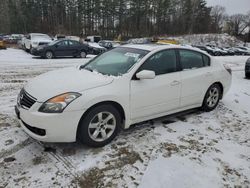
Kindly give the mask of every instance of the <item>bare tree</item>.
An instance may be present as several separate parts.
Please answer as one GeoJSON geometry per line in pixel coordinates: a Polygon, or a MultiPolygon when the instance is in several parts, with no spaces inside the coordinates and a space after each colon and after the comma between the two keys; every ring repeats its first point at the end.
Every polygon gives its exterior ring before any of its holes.
{"type": "Polygon", "coordinates": [[[213,7],[212,6],[211,15],[213,22],[214,27],[214,31],[218,33],[221,32],[223,25],[224,22],[226,18],[226,11],[225,7],[217,5],[213,7]]]}
{"type": "Polygon", "coordinates": [[[10,22],[9,13],[8,4],[8,0],[1,0],[0,7],[0,33],[9,33],[10,31],[10,22]]]}
{"type": "Polygon", "coordinates": [[[246,16],[242,14],[237,14],[233,15],[228,18],[227,25],[227,31],[231,34],[238,36],[241,35],[245,28],[245,18],[246,16]]]}

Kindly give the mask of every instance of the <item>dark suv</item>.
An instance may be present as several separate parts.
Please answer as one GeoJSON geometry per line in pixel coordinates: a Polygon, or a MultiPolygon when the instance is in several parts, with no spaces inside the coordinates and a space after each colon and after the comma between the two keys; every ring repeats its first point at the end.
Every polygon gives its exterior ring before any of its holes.
{"type": "Polygon", "coordinates": [[[245,74],[246,78],[250,78],[250,58],[249,58],[246,63],[245,68],[245,74]]]}

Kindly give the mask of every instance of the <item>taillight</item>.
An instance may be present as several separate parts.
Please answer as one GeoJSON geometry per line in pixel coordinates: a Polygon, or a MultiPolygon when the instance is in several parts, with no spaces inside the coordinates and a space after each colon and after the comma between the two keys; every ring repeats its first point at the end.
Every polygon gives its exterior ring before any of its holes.
{"type": "Polygon", "coordinates": [[[229,72],[230,76],[232,74],[232,70],[231,69],[228,65],[224,64],[224,68],[228,71],[226,72],[229,72]]]}

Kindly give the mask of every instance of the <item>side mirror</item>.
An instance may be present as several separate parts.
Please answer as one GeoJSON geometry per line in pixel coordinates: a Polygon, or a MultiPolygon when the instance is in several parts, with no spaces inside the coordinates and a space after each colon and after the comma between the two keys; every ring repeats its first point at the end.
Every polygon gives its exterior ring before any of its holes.
{"type": "Polygon", "coordinates": [[[143,70],[141,71],[136,74],[136,78],[141,79],[141,80],[144,79],[154,79],[155,77],[155,73],[156,72],[147,70],[143,70]]]}

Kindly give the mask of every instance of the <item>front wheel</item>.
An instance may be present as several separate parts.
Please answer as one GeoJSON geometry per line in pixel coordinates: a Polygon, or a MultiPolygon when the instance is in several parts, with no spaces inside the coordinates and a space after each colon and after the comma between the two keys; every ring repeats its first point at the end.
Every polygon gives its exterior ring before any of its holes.
{"type": "Polygon", "coordinates": [[[203,102],[202,109],[203,110],[208,112],[214,110],[217,106],[221,97],[222,93],[221,88],[218,84],[212,84],[214,85],[210,86],[206,93],[205,97],[203,102]]]}
{"type": "Polygon", "coordinates": [[[52,59],[53,57],[53,53],[51,51],[47,51],[45,54],[45,58],[48,59],[52,59]]]}
{"type": "Polygon", "coordinates": [[[78,137],[82,143],[92,147],[101,147],[109,143],[114,139],[118,132],[121,126],[121,118],[120,114],[115,107],[114,107],[110,105],[103,105],[95,107],[88,112],[84,118],[80,121],[78,133],[78,137]]]}

